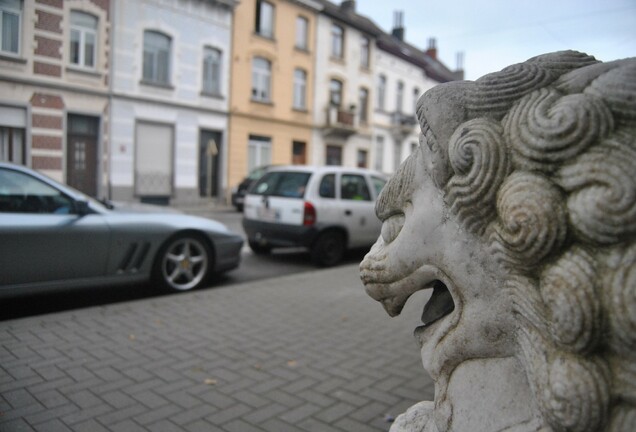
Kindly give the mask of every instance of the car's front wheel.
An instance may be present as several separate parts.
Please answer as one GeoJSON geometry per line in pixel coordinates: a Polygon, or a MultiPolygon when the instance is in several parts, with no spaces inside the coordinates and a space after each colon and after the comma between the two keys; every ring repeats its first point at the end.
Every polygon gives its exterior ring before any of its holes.
{"type": "Polygon", "coordinates": [[[336,231],[327,231],[319,236],[311,249],[311,258],[314,264],[324,267],[329,267],[338,264],[344,257],[346,247],[344,235],[340,232],[336,231]]]}
{"type": "Polygon", "coordinates": [[[201,287],[207,280],[208,271],[212,268],[212,254],[207,244],[199,236],[192,234],[184,234],[173,238],[163,245],[158,253],[153,274],[154,280],[165,289],[172,291],[186,291],[201,287]]]}

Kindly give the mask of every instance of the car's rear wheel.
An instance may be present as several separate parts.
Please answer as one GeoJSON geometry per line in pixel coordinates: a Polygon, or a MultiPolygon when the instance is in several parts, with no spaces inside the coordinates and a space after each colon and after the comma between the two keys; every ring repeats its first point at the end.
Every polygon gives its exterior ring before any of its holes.
{"type": "Polygon", "coordinates": [[[324,267],[329,267],[338,264],[344,257],[346,247],[344,235],[337,231],[327,231],[318,238],[311,249],[311,258],[314,264],[324,267]]]}
{"type": "Polygon", "coordinates": [[[251,250],[257,255],[262,255],[269,254],[271,251],[271,246],[261,244],[255,241],[249,240],[248,244],[251,250]]]}
{"type": "Polygon", "coordinates": [[[159,283],[163,288],[172,291],[185,291],[200,288],[207,280],[208,273],[212,266],[212,254],[206,242],[199,236],[195,234],[182,234],[171,239],[161,247],[156,259],[153,275],[155,282],[159,283]]]}

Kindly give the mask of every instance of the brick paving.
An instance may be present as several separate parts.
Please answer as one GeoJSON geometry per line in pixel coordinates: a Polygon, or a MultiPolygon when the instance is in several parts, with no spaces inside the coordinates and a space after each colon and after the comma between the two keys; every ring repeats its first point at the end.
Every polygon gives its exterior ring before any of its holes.
{"type": "Polygon", "coordinates": [[[417,401],[433,397],[433,385],[423,371],[412,331],[419,320],[423,299],[408,304],[402,317],[391,319],[366,294],[358,278],[356,264],[239,285],[0,322],[0,432],[36,431],[111,432],[153,431],[258,432],[312,431],[329,432],[386,431],[390,426],[389,419],[417,401]]]}

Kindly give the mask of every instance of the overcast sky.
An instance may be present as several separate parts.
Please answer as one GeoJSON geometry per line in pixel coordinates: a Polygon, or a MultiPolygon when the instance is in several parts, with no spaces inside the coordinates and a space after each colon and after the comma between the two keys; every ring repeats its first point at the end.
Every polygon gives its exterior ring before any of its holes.
{"type": "MultiPolygon", "coordinates": [[[[489,72],[497,71],[510,64],[517,63],[539,54],[567,49],[572,49],[585,52],[603,61],[636,56],[636,0],[418,0],[357,0],[356,5],[358,13],[369,17],[388,33],[393,27],[395,10],[403,10],[406,41],[420,48],[426,48],[428,39],[433,37],[437,40],[438,58],[451,69],[457,68],[456,55],[458,51],[464,52],[465,79],[474,80],[489,72]]],[[[331,0],[337,4],[341,0],[331,0]]]]}

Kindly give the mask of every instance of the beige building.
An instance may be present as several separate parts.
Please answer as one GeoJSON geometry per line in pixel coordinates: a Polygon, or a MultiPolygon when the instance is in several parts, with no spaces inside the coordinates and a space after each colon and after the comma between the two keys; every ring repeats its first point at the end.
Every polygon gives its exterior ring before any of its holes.
{"type": "Polygon", "coordinates": [[[233,30],[233,54],[231,66],[231,89],[228,158],[228,184],[233,187],[252,169],[258,166],[270,164],[302,164],[311,163],[310,157],[311,151],[314,68],[316,21],[319,5],[311,0],[242,0],[235,10],[233,30]]]}

